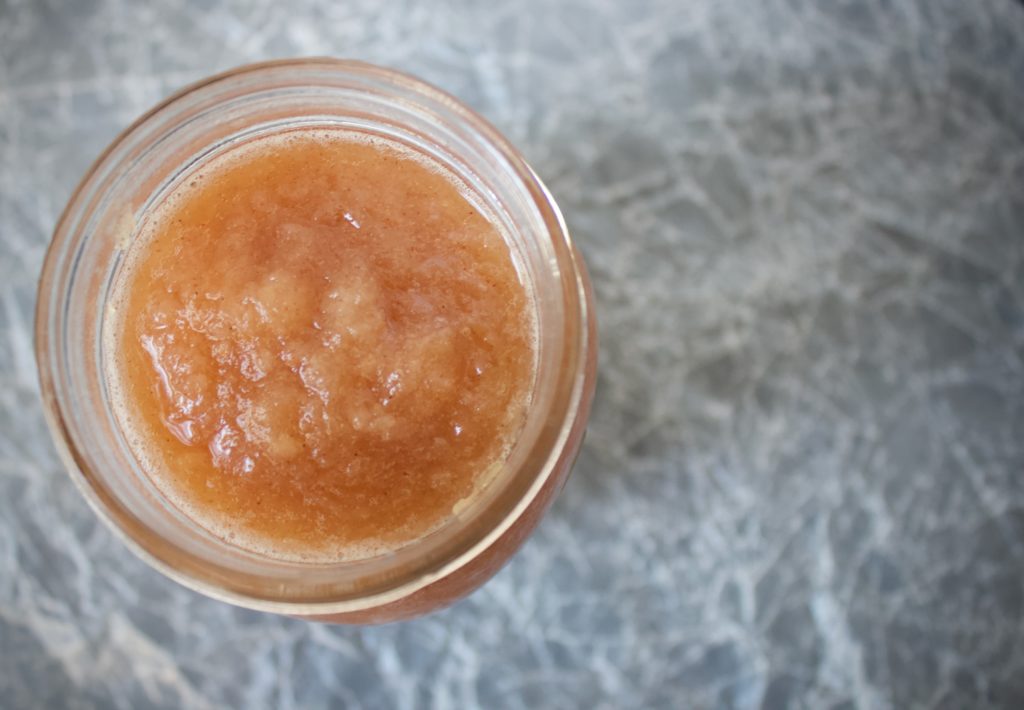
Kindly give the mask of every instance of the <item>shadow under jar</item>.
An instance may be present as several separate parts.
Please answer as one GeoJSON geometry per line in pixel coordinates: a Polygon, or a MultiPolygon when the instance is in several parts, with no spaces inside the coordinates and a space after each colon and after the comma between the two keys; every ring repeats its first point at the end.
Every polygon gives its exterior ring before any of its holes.
{"type": "Polygon", "coordinates": [[[582,261],[570,241],[562,217],[546,189],[517,151],[487,123],[453,98],[407,75],[361,63],[326,58],[253,64],[205,80],[176,94],[141,118],[116,139],[84,177],[60,219],[42,272],[36,318],[36,347],[44,404],[54,437],[75,482],[94,509],[140,557],[166,575],[199,592],[240,606],[310,619],[350,623],[378,623],[414,617],[451,604],[488,580],[527,538],[564,483],[581,444],[595,383],[597,343],[592,294],[582,261]],[[111,363],[118,355],[110,337],[112,301],[129,254],[152,217],[185,181],[238,147],[280,135],[341,130],[399,146],[449,173],[503,237],[531,307],[535,349],[528,401],[514,437],[473,496],[459,502],[441,522],[420,536],[358,556],[306,559],[264,553],[231,540],[183,512],[154,481],[130,443],[112,395],[111,363]]]}

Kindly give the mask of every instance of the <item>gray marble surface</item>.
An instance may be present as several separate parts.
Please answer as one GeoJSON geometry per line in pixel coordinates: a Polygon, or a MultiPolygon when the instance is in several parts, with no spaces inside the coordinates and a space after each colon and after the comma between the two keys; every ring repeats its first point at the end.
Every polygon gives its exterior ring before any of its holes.
{"type": "Polygon", "coordinates": [[[630,0],[500,3],[246,1],[0,0],[0,706],[7,708],[318,708],[1024,708],[1024,5],[993,0],[768,0],[761,2],[630,0]],[[301,53],[356,57],[412,71],[466,99],[519,144],[559,199],[594,275],[602,330],[600,382],[589,438],[572,480],[533,540],[489,585],[450,610],[416,622],[362,629],[321,626],[231,608],[181,589],[134,559],[95,519],[56,460],[39,408],[31,340],[35,285],[51,229],[74,184],[98,152],[136,115],[182,84],[239,63],[301,53]]]}

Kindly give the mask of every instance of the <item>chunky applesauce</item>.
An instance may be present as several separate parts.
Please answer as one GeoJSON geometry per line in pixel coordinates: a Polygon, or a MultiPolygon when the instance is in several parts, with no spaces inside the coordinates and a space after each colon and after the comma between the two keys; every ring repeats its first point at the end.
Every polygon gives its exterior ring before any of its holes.
{"type": "Polygon", "coordinates": [[[180,184],[140,225],[116,282],[106,323],[105,360],[117,418],[142,469],[166,498],[207,531],[252,551],[285,559],[342,560],[392,549],[437,529],[499,469],[525,418],[535,371],[535,329],[532,299],[501,230],[459,179],[437,163],[392,142],[342,130],[323,129],[262,138],[214,159],[180,184]]]}

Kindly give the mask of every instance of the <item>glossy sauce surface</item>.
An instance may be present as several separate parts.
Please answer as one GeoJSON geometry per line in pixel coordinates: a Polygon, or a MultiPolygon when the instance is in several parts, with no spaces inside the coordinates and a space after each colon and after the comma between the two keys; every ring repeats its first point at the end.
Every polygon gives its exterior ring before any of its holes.
{"type": "Polygon", "coordinates": [[[436,528],[499,467],[523,422],[533,380],[535,355],[533,307],[502,234],[445,170],[392,144],[329,129],[267,138],[215,160],[174,192],[142,228],[125,261],[107,322],[106,361],[117,416],[143,469],[170,500],[203,527],[243,547],[281,558],[331,560],[358,557],[399,546],[436,528]]]}

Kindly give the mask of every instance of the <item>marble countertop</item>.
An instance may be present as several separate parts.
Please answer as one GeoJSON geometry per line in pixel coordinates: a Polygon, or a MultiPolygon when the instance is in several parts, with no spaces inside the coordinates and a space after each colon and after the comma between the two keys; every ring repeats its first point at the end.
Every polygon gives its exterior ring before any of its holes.
{"type": "Polygon", "coordinates": [[[474,3],[193,0],[186,2],[0,0],[0,704],[7,708],[814,708],[1024,708],[1024,5],[1007,0],[769,0],[755,3],[655,0],[474,3]],[[493,581],[454,608],[415,622],[372,628],[327,627],[235,609],[183,590],[137,561],[93,516],[56,460],[40,411],[31,339],[35,286],[50,231],[75,182],[116,132],[164,95],[209,73],[259,59],[311,53],[355,57],[411,71],[466,99],[511,137],[553,189],[593,273],[602,332],[599,388],[586,446],[571,481],[533,539],[493,581]]]}

